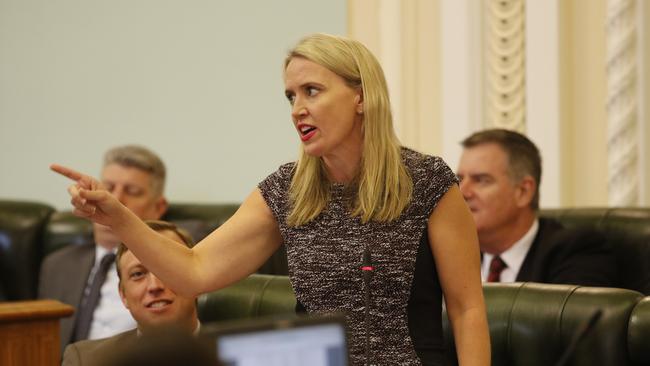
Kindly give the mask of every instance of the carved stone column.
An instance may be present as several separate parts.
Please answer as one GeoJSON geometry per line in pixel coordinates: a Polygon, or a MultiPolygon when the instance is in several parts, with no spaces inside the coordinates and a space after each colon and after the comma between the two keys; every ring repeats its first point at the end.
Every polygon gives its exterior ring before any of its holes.
{"type": "Polygon", "coordinates": [[[636,44],[637,34],[635,0],[608,0],[606,25],[607,35],[607,100],[608,122],[607,138],[608,154],[608,202],[610,206],[626,206],[638,204],[639,196],[638,140],[637,85],[637,48],[636,44]]]}
{"type": "Polygon", "coordinates": [[[498,127],[525,132],[526,114],[525,77],[525,0],[486,0],[484,8],[484,55],[485,59],[484,80],[484,122],[487,127],[498,127]]]}

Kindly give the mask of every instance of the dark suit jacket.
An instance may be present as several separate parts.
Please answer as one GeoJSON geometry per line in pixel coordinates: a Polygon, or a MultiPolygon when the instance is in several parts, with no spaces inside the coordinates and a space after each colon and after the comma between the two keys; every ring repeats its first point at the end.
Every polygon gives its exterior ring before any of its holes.
{"type": "Polygon", "coordinates": [[[76,366],[87,365],[91,366],[98,365],[113,353],[121,349],[125,349],[131,343],[138,339],[137,332],[137,328],[108,338],[93,340],[87,340],[76,342],[67,346],[64,352],[62,366],[76,366]]]}
{"type": "Polygon", "coordinates": [[[618,272],[615,258],[612,250],[602,234],[595,230],[583,228],[575,229],[566,229],[557,221],[540,217],[538,232],[515,279],[519,282],[528,281],[546,283],[569,284],[588,286],[614,287],[618,281],[618,272]]]}
{"type": "MultiPolygon", "coordinates": [[[[70,305],[78,309],[91,270],[94,263],[96,245],[94,244],[69,245],[47,256],[41,266],[38,295],[42,299],[54,299],[70,305]]],[[[62,350],[72,339],[72,335],[77,314],[76,310],[72,316],[61,319],[60,336],[62,350]]]]}
{"type": "Polygon", "coordinates": [[[138,336],[136,329],[121,333],[111,337],[102,339],[80,341],[72,344],[65,348],[62,366],[125,366],[140,365],[176,366],[180,365],[209,366],[218,365],[213,337],[197,337],[179,328],[170,327],[162,329],[149,335],[138,336]]]}

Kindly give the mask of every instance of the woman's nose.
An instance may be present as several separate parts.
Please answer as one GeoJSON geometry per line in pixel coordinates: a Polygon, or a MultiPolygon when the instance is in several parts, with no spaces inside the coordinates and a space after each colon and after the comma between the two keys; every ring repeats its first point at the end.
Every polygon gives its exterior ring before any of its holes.
{"type": "Polygon", "coordinates": [[[292,112],[291,112],[294,119],[297,119],[302,116],[306,116],[307,114],[307,110],[302,102],[300,98],[296,97],[292,106],[292,112]]]}

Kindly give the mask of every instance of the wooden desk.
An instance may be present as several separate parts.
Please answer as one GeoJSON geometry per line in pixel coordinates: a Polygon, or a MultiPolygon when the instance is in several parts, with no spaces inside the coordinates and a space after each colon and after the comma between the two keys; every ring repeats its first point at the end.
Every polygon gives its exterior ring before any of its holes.
{"type": "Polygon", "coordinates": [[[54,300],[36,300],[34,301],[8,302],[0,302],[0,365],[7,366],[32,365],[39,366],[60,365],[61,359],[59,333],[59,318],[70,316],[75,311],[73,307],[54,300]]]}

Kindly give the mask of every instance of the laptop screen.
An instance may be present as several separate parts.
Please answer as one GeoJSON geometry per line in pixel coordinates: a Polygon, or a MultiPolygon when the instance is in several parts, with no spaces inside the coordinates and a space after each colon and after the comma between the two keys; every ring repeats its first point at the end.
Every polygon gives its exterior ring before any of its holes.
{"type": "Polygon", "coordinates": [[[216,326],[208,331],[208,335],[215,337],[217,355],[222,365],[229,366],[344,366],[348,366],[348,355],[345,326],[342,317],[304,317],[280,320],[260,320],[232,323],[228,325],[216,326]]]}

